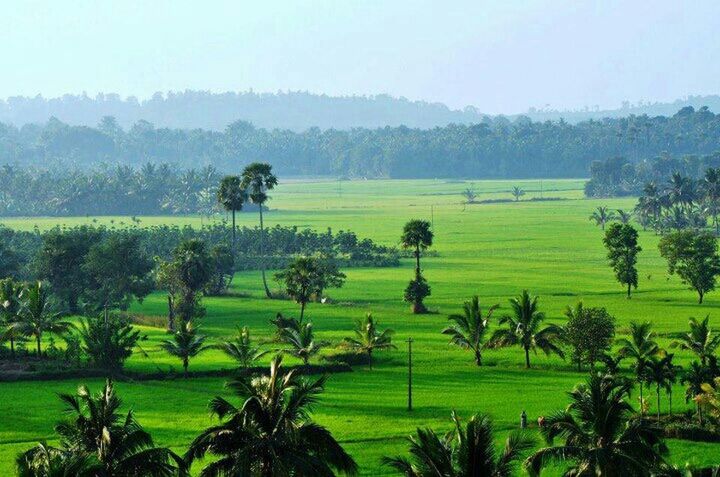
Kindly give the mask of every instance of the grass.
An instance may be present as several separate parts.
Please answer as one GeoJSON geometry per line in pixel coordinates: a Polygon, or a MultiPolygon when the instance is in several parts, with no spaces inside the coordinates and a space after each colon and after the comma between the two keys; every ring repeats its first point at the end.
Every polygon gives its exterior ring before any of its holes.
{"type": "MultiPolygon", "coordinates": [[[[483,368],[474,366],[471,353],[451,347],[441,333],[447,314],[459,311],[462,302],[476,293],[485,307],[499,302],[499,315],[509,310],[507,299],[526,288],[542,297],[539,302],[551,321],[561,322],[564,308],[582,299],[587,306],[604,306],[617,317],[620,334],[626,333],[630,320],[650,320],[662,334],[686,329],[688,317],[709,315],[717,328],[720,293],[709,293],[704,304],[675,277],[668,277],[665,264],[657,252],[658,238],[651,232],[640,232],[642,251],[639,260],[640,287],[629,301],[607,265],[600,230],[587,219],[594,208],[600,205],[631,210],[634,199],[585,200],[582,196],[583,180],[517,181],[484,181],[472,183],[480,200],[509,199],[512,186],[519,185],[528,192],[521,202],[463,205],[459,194],[471,182],[426,180],[418,181],[289,182],[274,191],[267,223],[336,230],[350,230],[388,245],[397,245],[403,223],[412,217],[433,220],[437,257],[423,259],[423,267],[433,292],[426,305],[437,314],[413,316],[402,299],[402,290],[413,273],[409,259],[399,268],[345,270],[349,279],[342,289],[328,291],[336,305],[311,304],[307,312],[320,336],[336,344],[352,333],[352,321],[370,310],[383,327],[395,328],[398,350],[378,353],[375,369],[357,368],[355,372],[333,375],[313,418],[330,429],[358,461],[364,475],[391,475],[379,462],[380,456],[406,453],[406,438],[417,426],[449,429],[451,408],[466,417],[475,412],[491,413],[501,440],[518,425],[521,411],[526,409],[531,421],[567,405],[566,392],[586,377],[556,357],[532,356],[533,370],[524,370],[521,349],[485,351],[483,368]],[[406,338],[414,338],[414,412],[405,411],[407,397],[406,338]],[[543,197],[562,197],[563,201],[529,202],[542,193],[543,197]]],[[[156,441],[182,452],[197,432],[213,422],[206,411],[209,398],[224,393],[222,379],[196,379],[117,384],[125,404],[134,408],[141,423],[154,434],[156,441]]],[[[0,430],[0,474],[11,473],[15,454],[41,439],[53,439],[52,425],[60,418],[62,406],[55,393],[72,391],[80,382],[71,381],[0,384],[0,411],[5,418],[0,430]]],[[[232,288],[244,297],[206,298],[207,317],[202,320],[201,330],[216,340],[230,335],[238,325],[248,325],[257,339],[270,335],[268,320],[278,312],[297,314],[298,307],[292,302],[263,299],[259,272],[238,273],[232,288]]],[[[142,345],[148,356],[134,355],[127,365],[132,370],[180,369],[180,364],[160,351],[157,343],[166,336],[159,328],[142,327],[149,340],[142,345]]],[[[720,462],[720,445],[670,441],[673,462],[706,465],[720,462]]],[[[128,217],[4,219],[7,226],[27,229],[84,223],[131,223],[128,217]]],[[[232,365],[220,352],[211,351],[191,361],[190,370],[211,369],[232,365]]],[[[152,295],[132,310],[150,317],[165,315],[165,301],[162,295],[152,295]]],[[[141,226],[157,223],[202,223],[199,217],[141,217],[141,226]]],[[[673,399],[676,410],[685,409],[682,386],[676,385],[673,399]]],[[[257,217],[253,214],[240,214],[239,225],[255,225],[257,217]]],[[[692,356],[678,351],[679,363],[687,364],[692,356]]],[[[91,387],[99,388],[100,380],[90,380],[91,387]]]]}

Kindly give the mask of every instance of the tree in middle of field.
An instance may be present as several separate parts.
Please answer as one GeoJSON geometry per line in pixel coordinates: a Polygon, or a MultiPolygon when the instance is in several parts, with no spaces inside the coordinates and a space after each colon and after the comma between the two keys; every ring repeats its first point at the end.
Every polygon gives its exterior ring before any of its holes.
{"type": "Polygon", "coordinates": [[[638,283],[638,274],[636,265],[637,261],[637,255],[642,249],[638,244],[638,234],[636,229],[632,225],[619,223],[614,223],[607,229],[603,241],[608,251],[608,259],[615,273],[617,280],[622,284],[627,286],[627,297],[631,298],[631,286],[637,289],[638,283]]]}
{"type": "Polygon", "coordinates": [[[417,314],[428,312],[423,301],[431,292],[430,287],[422,274],[420,259],[422,252],[432,245],[433,241],[433,235],[430,222],[423,220],[410,220],[404,226],[401,238],[401,244],[403,248],[409,249],[413,249],[413,254],[416,262],[415,271],[415,277],[408,285],[405,290],[404,295],[405,300],[412,303],[412,311],[417,314]]]}
{"type": "Polygon", "coordinates": [[[357,321],[355,331],[355,337],[348,337],[344,339],[345,344],[352,349],[367,354],[370,367],[372,368],[373,361],[372,356],[374,351],[379,350],[396,349],[396,347],[392,342],[392,336],[395,330],[389,329],[379,330],[378,325],[371,314],[367,313],[364,319],[357,321]]]}
{"type": "Polygon", "coordinates": [[[563,328],[553,324],[542,327],[546,315],[538,309],[538,296],[532,296],[525,289],[520,296],[509,300],[513,314],[501,317],[499,324],[508,326],[495,331],[489,341],[487,346],[498,348],[519,345],[525,352],[525,367],[530,369],[530,351],[536,351],[539,347],[547,356],[554,353],[564,359],[564,352],[560,346],[564,339],[564,332],[563,328]]]}
{"type": "Polygon", "coordinates": [[[615,318],[609,314],[605,308],[585,307],[581,301],[576,306],[567,308],[565,314],[568,320],[564,328],[565,339],[572,349],[572,359],[578,364],[578,370],[582,369],[582,364],[588,364],[593,370],[595,365],[611,347],[615,332],[615,318]]]}
{"type": "Polygon", "coordinates": [[[284,270],[275,274],[275,279],[284,284],[286,292],[300,305],[300,323],[302,323],[306,307],[312,298],[320,299],[324,290],[328,288],[338,288],[343,285],[346,277],[343,273],[339,271],[335,262],[329,258],[307,257],[298,257],[284,270]]]}
{"type": "Polygon", "coordinates": [[[453,323],[444,329],[442,333],[450,336],[450,343],[473,352],[475,362],[477,366],[482,366],[482,350],[490,319],[499,305],[494,305],[488,308],[484,315],[481,309],[478,296],[474,296],[469,302],[465,302],[463,306],[463,314],[451,314],[447,319],[453,323]]]}
{"type": "Polygon", "coordinates": [[[204,344],[208,336],[198,334],[198,329],[192,325],[192,322],[182,322],[172,336],[172,339],[165,340],[160,344],[161,348],[169,354],[180,359],[182,363],[184,376],[187,378],[190,359],[211,348],[212,347],[204,344]]]}
{"type": "Polygon", "coordinates": [[[664,236],[659,243],[660,254],[668,261],[668,270],[671,275],[677,273],[683,282],[698,293],[700,305],[706,293],[715,289],[717,276],[720,272],[720,259],[716,237],[710,233],[687,230],[683,230],[664,236]]]}

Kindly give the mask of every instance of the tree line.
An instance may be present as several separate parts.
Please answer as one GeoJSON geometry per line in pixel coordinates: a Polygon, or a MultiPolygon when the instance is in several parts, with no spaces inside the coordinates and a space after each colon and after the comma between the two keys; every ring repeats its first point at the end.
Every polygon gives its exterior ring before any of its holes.
{"type": "Polygon", "coordinates": [[[631,116],[622,118],[586,121],[573,125],[560,121],[533,122],[528,117],[520,117],[513,121],[503,118],[489,118],[474,124],[464,125],[455,124],[431,129],[416,129],[403,126],[372,129],[358,128],[346,131],[311,129],[299,133],[280,129],[262,129],[242,121],[230,124],[222,132],[158,128],[146,121],[139,121],[126,131],[113,118],[105,117],[96,128],[67,125],[54,118],[42,125],[0,126],[0,163],[27,167],[61,163],[66,170],[83,169],[102,162],[140,167],[147,162],[158,164],[169,163],[178,168],[193,168],[211,165],[222,171],[231,171],[252,162],[268,162],[281,174],[345,177],[427,178],[444,177],[505,178],[586,177],[592,161],[617,156],[627,157],[634,162],[666,152],[673,154],[711,154],[720,149],[720,116],[704,108],[685,107],[670,117],[631,116]]]}

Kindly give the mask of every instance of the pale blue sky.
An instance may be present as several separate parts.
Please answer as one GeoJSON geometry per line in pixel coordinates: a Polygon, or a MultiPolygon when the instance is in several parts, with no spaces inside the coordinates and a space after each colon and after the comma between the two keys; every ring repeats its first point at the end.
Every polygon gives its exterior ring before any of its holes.
{"type": "Polygon", "coordinates": [[[146,97],[157,91],[192,89],[219,91],[250,89],[258,91],[303,90],[334,95],[387,93],[397,96],[443,102],[455,108],[471,104],[489,113],[526,111],[529,107],[579,108],[585,106],[616,107],[624,100],[671,100],[689,94],[720,93],[720,0],[572,1],[558,0],[498,1],[402,1],[398,0],[332,1],[128,1],[1,1],[0,15],[0,97],[42,94],[47,97],[85,91],[92,96],[99,91],[146,97]]]}

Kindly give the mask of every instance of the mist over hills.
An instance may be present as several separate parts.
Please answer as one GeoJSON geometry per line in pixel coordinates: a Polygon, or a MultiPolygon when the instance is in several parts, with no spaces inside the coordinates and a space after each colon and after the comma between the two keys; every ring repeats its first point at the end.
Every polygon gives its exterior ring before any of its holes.
{"type": "MultiPolygon", "coordinates": [[[[410,128],[427,129],[455,124],[475,124],[487,119],[480,106],[469,106],[461,110],[454,110],[443,104],[411,100],[384,95],[334,97],[303,92],[286,92],[270,93],[240,92],[215,93],[188,90],[181,92],[157,93],[145,101],[134,97],[123,98],[116,94],[100,94],[94,97],[84,95],[66,95],[56,98],[14,96],[0,101],[0,122],[17,126],[46,123],[52,116],[69,125],[96,127],[104,116],[113,116],[121,127],[127,129],[140,120],[147,121],[160,128],[223,130],[230,124],[239,120],[250,122],[256,127],[268,129],[282,129],[300,132],[311,128],[348,130],[354,128],[374,128],[406,126],[410,128]]],[[[627,102],[617,109],[587,108],[571,111],[532,108],[523,114],[507,115],[510,120],[524,115],[534,121],[558,120],[562,118],[572,124],[591,119],[616,118],[632,115],[671,116],[683,107],[692,106],[697,109],[707,105],[712,111],[720,111],[720,95],[706,95],[689,97],[671,102],[642,102],[634,104],[627,102]]]]}

